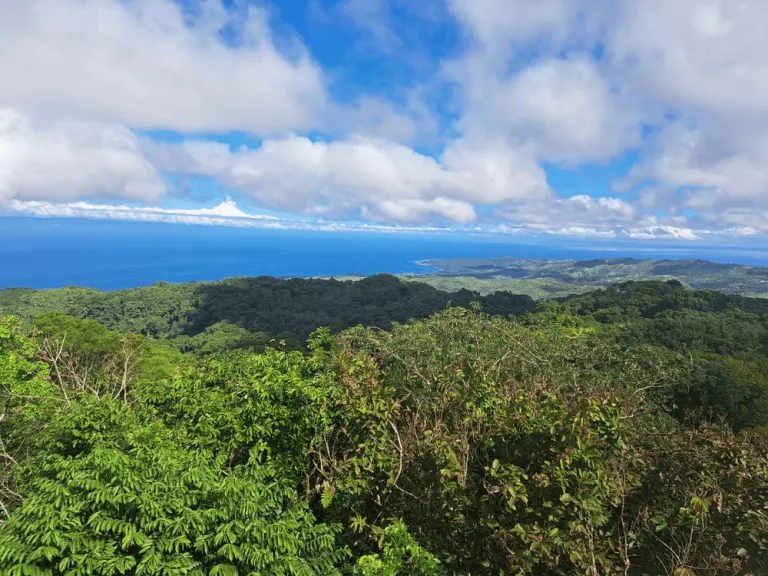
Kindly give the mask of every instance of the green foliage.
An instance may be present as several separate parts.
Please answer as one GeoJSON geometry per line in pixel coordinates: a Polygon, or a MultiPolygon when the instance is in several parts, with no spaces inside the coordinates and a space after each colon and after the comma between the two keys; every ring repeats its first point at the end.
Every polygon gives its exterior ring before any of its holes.
{"type": "Polygon", "coordinates": [[[675,391],[675,403],[678,415],[682,417],[687,410],[702,410],[704,414],[711,414],[724,418],[734,429],[740,430],[762,426],[768,424],[768,380],[758,364],[746,360],[704,352],[697,352],[691,355],[692,367],[689,385],[678,387],[675,391]]]}
{"type": "Polygon", "coordinates": [[[136,380],[141,378],[158,379],[169,376],[184,360],[177,350],[167,345],[161,344],[143,336],[125,335],[107,329],[97,322],[90,320],[80,320],[60,312],[49,312],[38,316],[34,322],[34,328],[38,336],[38,355],[50,364],[52,373],[69,404],[70,396],[85,392],[99,397],[106,394],[126,400],[136,380]]]}
{"type": "Polygon", "coordinates": [[[7,428],[8,422],[15,421],[20,427],[29,426],[31,422],[45,417],[46,407],[50,405],[47,400],[58,400],[56,389],[47,378],[48,368],[43,362],[38,361],[35,357],[36,348],[33,340],[23,334],[20,319],[11,317],[0,317],[0,401],[2,408],[0,415],[0,441],[6,442],[16,434],[7,428]]]}
{"type": "Polygon", "coordinates": [[[729,295],[711,290],[688,290],[679,281],[671,281],[627,282],[615,285],[603,290],[593,291],[583,295],[572,296],[561,300],[569,311],[578,315],[594,314],[601,310],[616,309],[624,311],[623,316],[650,318],[660,312],[671,310],[696,310],[706,312],[719,312],[730,308],[737,309],[759,316],[768,313],[768,301],[764,299],[750,298],[734,295],[729,295]]]}
{"type": "Polygon", "coordinates": [[[540,303],[535,312],[522,320],[529,325],[581,325],[625,347],[645,344],[680,352],[689,358],[689,370],[669,384],[676,415],[682,420],[687,410],[699,410],[718,418],[725,418],[735,430],[768,425],[768,307],[766,301],[727,295],[707,290],[693,291],[685,289],[678,281],[663,282],[626,283],[607,289],[554,302],[540,303]]]}
{"type": "Polygon", "coordinates": [[[251,332],[240,326],[226,321],[222,321],[208,327],[202,332],[193,336],[180,336],[173,339],[173,343],[181,352],[192,353],[202,356],[230,351],[230,350],[245,349],[256,351],[262,351],[270,344],[271,338],[263,332],[251,332]]]}
{"type": "Polygon", "coordinates": [[[148,336],[173,343],[182,351],[203,355],[239,348],[261,350],[273,339],[284,342],[290,349],[300,349],[313,330],[327,326],[335,332],[361,324],[389,328],[393,322],[404,322],[412,318],[423,318],[446,307],[450,303],[466,307],[474,300],[489,304],[488,310],[503,315],[520,314],[534,308],[533,300],[528,297],[505,294],[486,297],[467,290],[449,294],[425,285],[403,281],[388,275],[377,275],[357,281],[342,282],[332,279],[235,278],[213,283],[161,284],[137,289],[106,292],[76,288],[34,291],[25,289],[0,289],[0,313],[13,313],[28,319],[50,311],[63,312],[78,319],[95,321],[112,331],[148,336]]]}
{"type": "MultiPolygon", "coordinates": [[[[690,291],[675,282],[624,285],[541,305],[519,318],[504,317],[530,309],[530,299],[499,293],[471,305],[478,295],[463,291],[452,297],[472,309],[450,307],[423,320],[398,323],[404,314],[421,314],[448,301],[427,287],[413,288],[388,276],[353,283],[231,280],[211,302],[198,285],[185,317],[175,317],[176,346],[199,356],[194,360],[151,336],[131,334],[119,311],[88,292],[77,318],[57,312],[39,313],[30,328],[14,317],[0,318],[0,462],[0,574],[221,574],[401,576],[532,574],[762,574],[768,572],[768,452],[767,319],[761,304],[712,292],[690,291]],[[293,336],[326,318],[329,326],[314,333],[305,352],[265,347],[267,336],[251,331],[256,318],[275,327],[268,337],[293,336]],[[397,308],[415,293],[418,297],[405,312],[397,308]],[[297,313],[319,303],[323,305],[304,317],[297,313]],[[358,322],[371,325],[333,332],[358,322]],[[339,303],[318,299],[342,294],[339,303]]],[[[145,309],[156,312],[186,292],[169,284],[143,293],[158,298],[145,309]]],[[[141,298],[122,293],[120,306],[141,315],[141,298]]],[[[155,324],[155,335],[169,337],[163,318],[155,324]]]]}
{"type": "Polygon", "coordinates": [[[435,557],[416,543],[403,522],[397,522],[385,528],[382,533],[382,545],[383,549],[381,553],[363,556],[358,559],[354,574],[361,576],[438,576],[444,573],[435,557]]]}
{"type": "Polygon", "coordinates": [[[98,363],[119,352],[121,336],[119,333],[110,331],[97,322],[88,320],[80,320],[61,312],[49,312],[37,316],[34,322],[34,327],[42,336],[64,341],[71,353],[79,357],[86,362],[98,363]]]}
{"type": "Polygon", "coordinates": [[[137,392],[140,403],[150,409],[179,434],[188,445],[225,456],[228,466],[233,466],[255,456],[278,463],[283,473],[296,481],[303,480],[306,467],[306,456],[315,438],[329,424],[329,415],[322,412],[327,400],[327,390],[312,374],[312,370],[304,356],[297,352],[287,352],[268,349],[261,355],[235,353],[210,359],[199,369],[185,371],[168,380],[142,383],[137,392]]]}
{"type": "Polygon", "coordinates": [[[34,342],[23,333],[19,319],[14,317],[0,317],[0,524],[4,521],[20,500],[16,465],[37,448],[37,434],[61,404],[57,389],[47,377],[48,367],[34,357],[36,348],[34,342]]]}
{"type": "Polygon", "coordinates": [[[644,346],[631,351],[602,340],[593,333],[555,326],[533,329],[455,309],[425,321],[395,328],[391,333],[361,330],[346,334],[336,345],[332,396],[341,406],[339,424],[326,434],[325,443],[337,449],[319,453],[315,466],[336,492],[330,509],[342,518],[400,517],[419,530],[419,540],[448,569],[458,574],[539,573],[615,573],[631,565],[637,573],[660,573],[681,566],[707,566],[725,571],[742,564],[741,548],[756,566],[768,541],[761,535],[767,526],[764,512],[745,518],[739,506],[765,507],[766,457],[751,443],[742,444],[727,431],[699,431],[692,437],[658,409],[666,396],[653,393],[686,369],[683,357],[644,346]],[[694,498],[712,502],[715,487],[728,485],[728,502],[705,520],[699,518],[692,546],[679,536],[692,521],[685,509],[694,498]],[[666,514],[675,509],[675,530],[663,543],[646,517],[666,514]],[[684,474],[675,455],[686,449],[702,476],[684,474]],[[705,469],[713,475],[703,489],[705,469]],[[739,450],[744,459],[730,455],[739,450]]]}
{"type": "Polygon", "coordinates": [[[224,473],[224,456],[215,457],[202,450],[189,451],[171,441],[163,429],[152,425],[132,429],[119,443],[100,442],[89,451],[73,457],[51,454],[35,463],[36,476],[30,487],[31,495],[0,530],[0,571],[9,574],[196,574],[255,573],[269,575],[339,575],[336,565],[345,557],[345,551],[335,546],[338,528],[316,523],[306,504],[298,499],[293,486],[269,466],[254,461],[224,473]]]}

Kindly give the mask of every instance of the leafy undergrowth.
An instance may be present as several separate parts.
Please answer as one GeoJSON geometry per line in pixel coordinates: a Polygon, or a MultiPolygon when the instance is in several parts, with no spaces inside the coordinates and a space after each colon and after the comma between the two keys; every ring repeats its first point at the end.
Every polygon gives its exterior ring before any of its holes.
{"type": "Polygon", "coordinates": [[[693,355],[671,327],[699,330],[703,316],[686,312],[676,324],[661,317],[628,325],[613,307],[621,297],[654,305],[643,291],[545,306],[520,320],[491,317],[476,309],[453,308],[391,329],[355,328],[334,336],[325,329],[313,334],[307,353],[270,349],[261,354],[238,350],[194,360],[150,340],[105,331],[64,318],[31,331],[11,316],[0,320],[1,477],[0,574],[212,574],[405,576],[547,574],[765,574],[768,569],[768,436],[759,407],[764,379],[755,344],[726,342],[731,329],[759,342],[762,335],[739,311],[721,315],[721,333],[710,333],[693,355]],[[702,399],[727,378],[731,378],[733,410],[717,412],[702,399]]]}

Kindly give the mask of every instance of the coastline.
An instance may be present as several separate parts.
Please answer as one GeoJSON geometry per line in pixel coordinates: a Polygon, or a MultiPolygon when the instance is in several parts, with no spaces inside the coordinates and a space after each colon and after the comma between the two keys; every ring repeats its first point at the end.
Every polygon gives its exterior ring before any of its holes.
{"type": "Polygon", "coordinates": [[[424,272],[400,273],[401,275],[416,276],[424,276],[439,272],[443,272],[445,269],[429,264],[431,262],[435,262],[435,260],[427,259],[421,260],[413,261],[413,263],[424,268],[429,268],[430,270],[424,272]]]}

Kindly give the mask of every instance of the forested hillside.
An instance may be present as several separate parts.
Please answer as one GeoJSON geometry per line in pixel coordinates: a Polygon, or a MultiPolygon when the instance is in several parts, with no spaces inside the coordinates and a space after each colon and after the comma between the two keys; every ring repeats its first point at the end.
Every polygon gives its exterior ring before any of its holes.
{"type": "Polygon", "coordinates": [[[302,348],[310,334],[319,327],[327,327],[335,332],[358,325],[389,327],[392,322],[404,322],[413,318],[423,318],[443,309],[450,303],[456,306],[466,306],[477,300],[488,313],[506,315],[523,313],[535,308],[532,298],[504,293],[482,296],[467,290],[449,293],[421,284],[404,282],[390,275],[376,275],[357,281],[339,281],[332,279],[279,279],[270,277],[236,278],[211,283],[161,284],[143,288],[106,292],[83,288],[68,288],[48,290],[14,289],[0,290],[0,312],[30,318],[45,312],[59,311],[80,319],[93,320],[112,330],[139,333],[158,339],[171,340],[184,351],[205,349],[219,350],[244,347],[248,344],[262,345],[272,339],[283,340],[292,348],[302,348]]]}
{"type": "Polygon", "coordinates": [[[7,290],[0,298],[0,432],[0,574],[210,574],[407,576],[533,574],[643,575],[768,574],[768,301],[690,289],[677,282],[628,282],[603,290],[536,305],[528,298],[502,293],[483,298],[468,291],[453,295],[381,275],[358,282],[307,280],[241,279],[211,284],[167,285],[109,293],[77,289],[43,291],[7,290]]]}

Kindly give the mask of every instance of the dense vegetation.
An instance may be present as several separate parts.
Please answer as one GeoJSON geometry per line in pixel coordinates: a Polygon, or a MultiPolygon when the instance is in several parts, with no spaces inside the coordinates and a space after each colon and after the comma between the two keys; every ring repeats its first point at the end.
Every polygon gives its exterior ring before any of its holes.
{"type": "Polygon", "coordinates": [[[699,289],[714,289],[729,293],[768,297],[768,267],[716,263],[702,260],[666,260],[623,258],[583,260],[552,260],[504,257],[500,258],[462,258],[426,261],[425,265],[436,267],[438,271],[424,275],[407,277],[446,290],[470,289],[485,293],[501,290],[507,290],[541,299],[580,293],[626,281],[677,279],[689,287],[699,289]]]}
{"type": "Polygon", "coordinates": [[[210,574],[406,576],[532,574],[644,575],[766,574],[768,560],[768,301],[687,289],[678,282],[625,283],[609,289],[532,306],[529,300],[502,293],[483,300],[467,293],[467,301],[383,276],[362,282],[238,280],[215,286],[215,295],[202,292],[201,285],[163,286],[104,294],[90,291],[10,291],[1,295],[4,309],[21,315],[0,318],[0,574],[210,574]],[[298,317],[315,327],[325,318],[333,330],[318,329],[300,351],[265,342],[306,333],[298,317]],[[406,313],[421,319],[404,322],[406,313]]]}
{"type": "Polygon", "coordinates": [[[504,293],[482,296],[465,289],[451,294],[422,284],[403,282],[390,275],[377,275],[356,282],[316,279],[236,278],[213,283],[159,284],[149,287],[108,292],[82,288],[67,288],[51,290],[13,289],[0,290],[0,312],[27,318],[51,311],[60,311],[79,319],[93,320],[112,330],[127,333],[131,332],[171,341],[183,351],[222,351],[227,349],[248,347],[261,348],[272,339],[283,340],[291,348],[302,348],[311,333],[318,328],[327,327],[335,332],[358,325],[390,327],[391,323],[424,318],[443,309],[449,304],[465,307],[477,300],[489,313],[506,315],[523,313],[535,308],[532,298],[504,293]]]}

